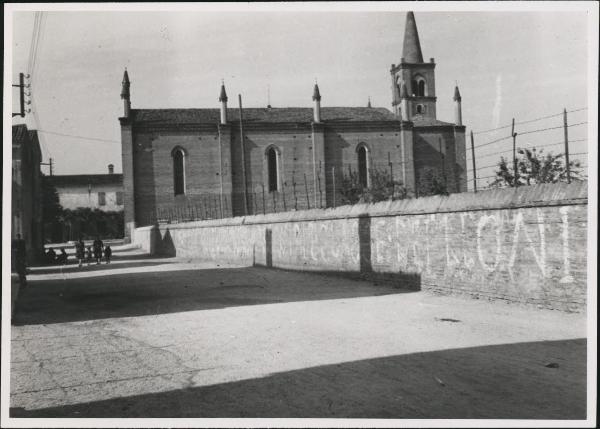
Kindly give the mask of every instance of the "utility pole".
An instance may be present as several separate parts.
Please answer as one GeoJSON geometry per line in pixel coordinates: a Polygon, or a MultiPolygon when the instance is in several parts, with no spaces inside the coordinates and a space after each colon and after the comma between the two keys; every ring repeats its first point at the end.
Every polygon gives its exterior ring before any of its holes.
{"type": "Polygon", "coordinates": [[[567,114],[566,107],[563,111],[564,128],[564,132],[565,154],[566,169],[567,175],[567,182],[571,184],[570,167],[569,155],[568,134],[567,114]]]}
{"type": "Polygon", "coordinates": [[[516,149],[516,138],[517,134],[514,130],[515,126],[515,120],[513,117],[512,122],[512,126],[511,133],[513,140],[513,159],[514,181],[514,187],[518,187],[518,172],[517,168],[516,149]]]}
{"type": "Polygon", "coordinates": [[[471,129],[470,133],[471,145],[472,159],[473,175],[473,179],[474,191],[476,194],[477,190],[476,171],[476,162],[475,158],[474,141],[473,132],[471,129]]]}
{"type": "MultiPolygon", "coordinates": [[[[12,117],[18,116],[25,117],[25,103],[26,105],[25,98],[25,87],[29,88],[30,84],[25,85],[25,77],[24,73],[19,73],[19,84],[13,84],[12,87],[19,87],[20,113],[12,113],[12,117]]],[[[27,101],[28,106],[32,101],[27,101]]],[[[30,75],[26,75],[27,79],[29,79],[30,75]]],[[[27,112],[28,113],[32,110],[28,109],[27,112]]],[[[28,93],[27,95],[29,96],[32,94],[28,93]]]]}
{"type": "Polygon", "coordinates": [[[48,165],[49,167],[49,175],[52,176],[53,176],[53,159],[51,158],[49,158],[49,162],[47,163],[40,163],[40,165],[48,165]]]}
{"type": "Polygon", "coordinates": [[[240,119],[240,138],[241,154],[242,168],[243,190],[244,215],[248,215],[248,208],[247,187],[247,183],[245,159],[245,145],[243,127],[243,122],[242,99],[241,94],[238,94],[240,119]]]}

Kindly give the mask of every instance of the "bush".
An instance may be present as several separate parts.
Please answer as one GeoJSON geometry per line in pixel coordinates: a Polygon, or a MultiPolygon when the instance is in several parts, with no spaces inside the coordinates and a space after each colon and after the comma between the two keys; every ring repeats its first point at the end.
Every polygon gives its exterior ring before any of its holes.
{"type": "Polygon", "coordinates": [[[350,171],[342,176],[340,190],[342,204],[373,203],[382,201],[403,199],[407,198],[407,190],[400,181],[393,179],[388,171],[379,169],[371,169],[370,187],[363,186],[360,182],[359,173],[356,171],[350,171]]]}

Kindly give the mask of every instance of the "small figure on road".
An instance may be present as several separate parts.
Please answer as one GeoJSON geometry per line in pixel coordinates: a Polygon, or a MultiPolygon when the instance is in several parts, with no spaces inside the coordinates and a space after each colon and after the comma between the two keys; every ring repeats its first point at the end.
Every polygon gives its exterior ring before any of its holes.
{"type": "Polygon", "coordinates": [[[19,282],[22,287],[26,287],[27,283],[26,276],[26,246],[25,241],[21,238],[21,234],[16,234],[16,238],[12,242],[12,246],[13,266],[19,277],[19,282]]]}
{"type": "Polygon", "coordinates": [[[108,264],[110,263],[110,259],[112,254],[112,250],[110,246],[108,244],[104,249],[104,253],[107,265],[108,264]]]}
{"type": "Polygon", "coordinates": [[[62,247],[61,246],[60,253],[57,257],[57,263],[63,265],[67,264],[68,258],[68,256],[66,252],[64,247],[62,247]]]}
{"type": "Polygon", "coordinates": [[[54,264],[56,261],[56,253],[53,248],[50,248],[46,253],[46,262],[49,264],[54,264]]]}
{"type": "Polygon", "coordinates": [[[87,247],[86,255],[86,259],[88,266],[91,264],[93,256],[92,247],[90,246],[87,247]]]}
{"type": "Polygon", "coordinates": [[[94,258],[96,259],[96,263],[99,264],[101,263],[103,244],[104,243],[100,240],[99,236],[97,236],[93,243],[94,253],[94,258]]]}
{"type": "Polygon", "coordinates": [[[85,257],[85,246],[81,238],[79,238],[75,245],[76,257],[78,259],[79,267],[82,267],[83,261],[85,257]]]}

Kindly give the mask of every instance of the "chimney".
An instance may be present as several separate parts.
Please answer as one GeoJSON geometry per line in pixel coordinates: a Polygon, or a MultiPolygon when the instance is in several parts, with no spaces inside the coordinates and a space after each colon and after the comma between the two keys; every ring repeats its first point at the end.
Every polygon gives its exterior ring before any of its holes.
{"type": "Polygon", "coordinates": [[[109,164],[108,167],[108,174],[113,174],[114,172],[114,166],[113,164],[109,164]]]}
{"type": "Polygon", "coordinates": [[[319,123],[321,122],[320,115],[320,102],[321,98],[319,88],[316,82],[315,84],[312,98],[314,102],[314,121],[315,123],[319,123]]]}

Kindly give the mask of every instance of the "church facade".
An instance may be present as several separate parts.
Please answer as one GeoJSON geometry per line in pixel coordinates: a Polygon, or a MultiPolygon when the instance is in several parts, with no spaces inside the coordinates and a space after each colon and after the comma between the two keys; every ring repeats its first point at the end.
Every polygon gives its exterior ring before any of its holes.
{"type": "Polygon", "coordinates": [[[370,186],[374,170],[383,170],[407,189],[410,195],[418,195],[423,182],[432,172],[442,177],[449,192],[466,192],[465,128],[462,123],[460,92],[454,88],[454,120],[451,124],[436,118],[435,67],[434,59],[424,63],[414,15],[409,11],[406,21],[401,63],[391,65],[392,109],[368,107],[322,107],[319,85],[313,87],[313,108],[229,108],[225,85],[221,86],[218,109],[131,109],[129,73],[124,73],[121,96],[124,101],[124,114],[119,120],[121,126],[124,200],[126,236],[131,237],[132,228],[152,224],[175,210],[188,213],[194,218],[194,209],[214,213],[213,217],[232,216],[285,210],[335,206],[341,203],[339,189],[340,177],[353,171],[364,186],[370,186]]]}

